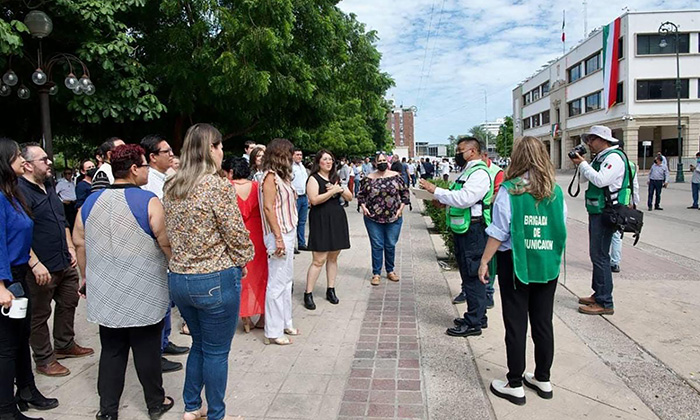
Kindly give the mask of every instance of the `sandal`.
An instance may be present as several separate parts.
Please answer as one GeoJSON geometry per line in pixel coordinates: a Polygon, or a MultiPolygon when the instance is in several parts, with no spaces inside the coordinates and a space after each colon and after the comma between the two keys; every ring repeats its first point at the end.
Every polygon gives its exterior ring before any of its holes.
{"type": "Polygon", "coordinates": [[[370,285],[376,286],[380,284],[380,279],[381,279],[380,275],[373,275],[370,283],[372,284],[370,285]]]}
{"type": "Polygon", "coordinates": [[[295,336],[302,334],[298,328],[292,328],[290,329],[284,329],[284,332],[286,335],[295,336]]]}
{"type": "Polygon", "coordinates": [[[277,338],[271,338],[265,337],[264,340],[264,344],[267,345],[273,344],[282,345],[288,345],[292,344],[292,342],[288,337],[284,336],[277,338]]]}
{"type": "Polygon", "coordinates": [[[182,420],[197,420],[206,418],[207,412],[205,409],[201,408],[200,409],[190,412],[185,412],[183,416],[182,420]]]}

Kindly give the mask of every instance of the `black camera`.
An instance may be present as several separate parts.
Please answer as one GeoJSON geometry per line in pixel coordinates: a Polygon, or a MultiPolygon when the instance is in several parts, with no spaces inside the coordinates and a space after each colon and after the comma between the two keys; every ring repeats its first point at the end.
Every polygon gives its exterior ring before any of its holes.
{"type": "Polygon", "coordinates": [[[582,144],[577,144],[568,154],[569,158],[572,159],[576,158],[576,154],[581,155],[579,156],[583,156],[587,153],[585,146],[582,144]]]}

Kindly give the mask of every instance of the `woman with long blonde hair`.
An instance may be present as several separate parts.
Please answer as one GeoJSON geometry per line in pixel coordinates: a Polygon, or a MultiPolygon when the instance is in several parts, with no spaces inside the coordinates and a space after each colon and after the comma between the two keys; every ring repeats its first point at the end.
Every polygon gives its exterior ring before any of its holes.
{"type": "Polygon", "coordinates": [[[554,352],[554,343],[552,319],[555,292],[566,241],[566,208],[562,191],[556,183],[554,168],[544,144],[536,138],[527,136],[517,140],[514,145],[510,164],[493,205],[492,224],[485,230],[489,237],[479,268],[479,278],[484,283],[488,283],[488,263],[496,254],[503,316],[506,332],[505,338],[508,370],[507,381],[493,379],[490,389],[497,396],[519,405],[526,404],[523,384],[536,391],[539,396],[546,399],[553,398],[550,373],[554,352]],[[528,315],[530,321],[535,349],[535,373],[525,373],[525,363],[528,315]]]}
{"type": "Polygon", "coordinates": [[[239,209],[234,188],[226,179],[218,175],[223,158],[222,134],[210,124],[196,124],[187,130],[181,154],[181,165],[179,171],[165,183],[164,202],[167,234],[172,248],[172,257],[169,263],[169,283],[171,296],[187,323],[192,337],[192,346],[188,357],[183,395],[185,406],[184,420],[193,420],[206,416],[213,419],[226,419],[224,399],[228,375],[228,357],[239,314],[241,279],[246,274],[244,266],[253,259],[253,247],[239,209]],[[202,407],[201,391],[205,386],[208,411],[202,407]]]}

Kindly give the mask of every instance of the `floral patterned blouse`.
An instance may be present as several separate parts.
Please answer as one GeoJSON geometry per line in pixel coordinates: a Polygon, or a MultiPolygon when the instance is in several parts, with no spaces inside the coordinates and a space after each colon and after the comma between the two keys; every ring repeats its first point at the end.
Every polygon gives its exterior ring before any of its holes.
{"type": "Polygon", "coordinates": [[[357,197],[359,204],[364,204],[369,212],[369,218],[378,223],[391,223],[397,220],[396,214],[402,202],[408,206],[410,202],[409,190],[401,175],[397,175],[389,177],[372,179],[370,178],[364,178],[361,182],[357,197]]]}
{"type": "Polygon", "coordinates": [[[190,193],[185,199],[175,200],[164,198],[166,229],[172,248],[172,256],[169,266],[173,272],[181,274],[202,274],[225,270],[235,266],[243,267],[253,259],[254,249],[237,204],[237,197],[233,186],[226,179],[216,175],[208,175],[190,193]]]}

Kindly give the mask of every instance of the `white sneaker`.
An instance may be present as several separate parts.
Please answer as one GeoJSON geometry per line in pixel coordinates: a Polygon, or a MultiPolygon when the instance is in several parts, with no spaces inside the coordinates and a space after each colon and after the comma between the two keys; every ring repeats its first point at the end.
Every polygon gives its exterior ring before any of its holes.
{"type": "Polygon", "coordinates": [[[553,395],[551,383],[550,381],[545,382],[541,382],[535,379],[534,374],[530,373],[525,373],[524,378],[524,384],[530,388],[536,391],[539,396],[544,399],[552,399],[553,395]]]}
{"type": "Polygon", "coordinates": [[[513,388],[509,387],[507,381],[497,380],[493,380],[490,386],[490,389],[492,393],[501,398],[503,398],[517,405],[524,405],[526,401],[524,390],[522,386],[517,388],[513,388]]]}

